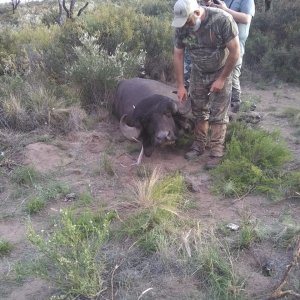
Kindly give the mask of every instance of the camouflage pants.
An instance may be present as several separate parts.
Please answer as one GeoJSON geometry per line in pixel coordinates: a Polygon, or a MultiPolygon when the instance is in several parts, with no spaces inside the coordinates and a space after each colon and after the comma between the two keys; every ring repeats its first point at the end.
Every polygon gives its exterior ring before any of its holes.
{"type": "MultiPolygon", "coordinates": [[[[241,92],[240,79],[242,63],[242,58],[240,58],[232,72],[232,93],[231,102],[241,102],[241,92]]],[[[184,76],[185,86],[189,87],[190,83],[191,69],[191,60],[189,51],[186,47],[184,55],[184,76]]]]}
{"type": "Polygon", "coordinates": [[[208,95],[210,88],[212,84],[216,79],[219,75],[222,69],[215,73],[201,74],[197,72],[192,69],[190,86],[189,91],[189,96],[191,101],[192,107],[192,111],[196,121],[207,120],[212,124],[224,124],[228,123],[229,119],[227,113],[230,105],[232,85],[232,76],[228,77],[225,82],[224,87],[220,92],[216,93],[211,93],[208,95]]]}

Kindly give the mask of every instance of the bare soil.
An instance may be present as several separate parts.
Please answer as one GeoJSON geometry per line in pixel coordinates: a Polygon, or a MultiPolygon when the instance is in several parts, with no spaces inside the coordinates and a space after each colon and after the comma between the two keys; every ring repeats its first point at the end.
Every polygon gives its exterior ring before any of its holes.
{"type": "MultiPolygon", "coordinates": [[[[90,190],[95,200],[92,205],[94,208],[116,209],[121,218],[130,213],[126,196],[129,187],[133,180],[137,178],[137,167],[133,164],[138,157],[139,145],[126,141],[119,133],[117,120],[108,118],[98,123],[93,130],[70,133],[65,136],[50,136],[46,132],[23,135],[19,134],[12,139],[14,147],[9,149],[9,158],[12,162],[0,166],[0,238],[11,242],[14,246],[11,256],[0,258],[0,299],[15,300],[46,300],[56,291],[49,283],[35,279],[29,279],[18,282],[15,277],[14,268],[15,264],[34,256],[35,252],[26,239],[25,226],[28,217],[24,210],[27,199],[25,194],[8,179],[11,171],[19,165],[31,165],[42,173],[68,184],[77,195],[84,191],[90,190]],[[114,174],[109,174],[104,170],[103,163],[104,158],[110,162],[114,174]]],[[[186,212],[189,218],[198,220],[207,227],[230,223],[240,224],[243,214],[248,213],[265,228],[270,230],[282,225],[283,218],[288,217],[300,226],[300,199],[286,199],[275,203],[260,195],[246,195],[240,199],[224,199],[211,193],[212,179],[203,167],[207,159],[206,154],[196,161],[190,162],[183,158],[185,149],[173,147],[158,148],[150,158],[144,158],[142,165],[151,170],[158,166],[164,173],[180,170],[185,177],[192,192],[191,208],[186,212]]],[[[206,299],[200,283],[193,276],[175,272],[176,268],[165,268],[156,254],[146,257],[137,249],[128,250],[125,243],[118,245],[108,245],[108,260],[107,291],[101,299],[138,299],[142,292],[150,288],[140,299],[206,299]],[[121,261],[121,265],[114,275],[114,286],[110,286],[113,267],[121,261]],[[110,295],[113,288],[114,298],[110,295]]],[[[246,280],[245,288],[247,299],[265,299],[270,295],[282,277],[287,264],[290,262],[293,249],[286,249],[267,240],[263,240],[240,252],[235,264],[238,274],[246,280]],[[261,269],[267,263],[273,267],[271,276],[266,276],[261,269]]],[[[263,118],[259,125],[269,130],[280,130],[295,158],[287,167],[293,169],[300,169],[300,154],[299,137],[295,136],[295,129],[287,118],[277,118],[277,114],[290,107],[300,110],[300,88],[287,85],[268,87],[262,90],[253,85],[244,87],[243,98],[257,101],[257,111],[262,113],[263,118]]],[[[31,218],[36,229],[40,230],[48,228],[51,217],[58,215],[61,208],[73,205],[77,200],[67,202],[62,199],[56,199],[47,204],[46,209],[31,218]]],[[[294,291],[300,293],[300,270],[299,265],[293,273],[294,291]]]]}

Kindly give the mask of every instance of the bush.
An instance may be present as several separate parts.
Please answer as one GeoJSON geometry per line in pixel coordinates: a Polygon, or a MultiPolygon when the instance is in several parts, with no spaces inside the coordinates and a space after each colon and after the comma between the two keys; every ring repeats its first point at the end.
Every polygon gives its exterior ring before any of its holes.
{"type": "Polygon", "coordinates": [[[103,289],[103,281],[102,277],[105,267],[103,259],[99,256],[101,248],[104,244],[108,236],[109,224],[113,217],[112,213],[100,217],[99,214],[86,211],[78,215],[73,211],[62,211],[60,221],[54,225],[51,233],[47,233],[38,234],[33,228],[32,224],[28,224],[27,236],[30,242],[37,248],[41,255],[39,262],[40,267],[32,275],[48,280],[56,285],[64,297],[73,299],[81,297],[86,298],[92,298],[98,296],[103,289]]]}
{"type": "Polygon", "coordinates": [[[300,61],[299,57],[300,45],[300,22],[298,17],[300,13],[300,2],[291,0],[284,1],[276,0],[272,0],[272,9],[267,12],[260,11],[255,16],[252,23],[249,38],[246,45],[245,64],[251,69],[260,73],[268,78],[272,78],[276,77],[287,82],[300,82],[300,61]]]}
{"type": "Polygon", "coordinates": [[[101,49],[99,45],[95,44],[95,39],[85,35],[81,40],[84,46],[75,48],[78,59],[75,64],[71,67],[70,72],[72,80],[76,83],[81,94],[82,106],[89,111],[101,106],[109,107],[110,101],[115,90],[118,80],[125,78],[135,77],[142,66],[144,61],[144,54],[142,51],[137,55],[131,55],[124,50],[123,45],[119,45],[115,50],[114,54],[109,54],[106,50],[101,49]]]}
{"type": "Polygon", "coordinates": [[[281,170],[283,165],[291,159],[291,153],[287,147],[280,138],[278,132],[270,133],[261,129],[252,129],[241,123],[232,123],[228,130],[225,159],[212,173],[215,179],[214,190],[226,196],[233,196],[238,197],[253,190],[269,195],[271,198],[280,199],[288,192],[284,189],[285,183],[284,175],[281,170]]]}
{"type": "Polygon", "coordinates": [[[170,24],[171,20],[170,13],[172,9],[172,4],[168,8],[166,12],[167,6],[164,1],[157,4],[162,9],[158,15],[158,8],[153,7],[157,5],[151,2],[151,3],[140,3],[136,6],[128,4],[124,6],[113,5],[99,6],[95,13],[85,16],[86,25],[86,29],[91,36],[99,36],[97,43],[103,49],[107,50],[109,54],[114,53],[115,49],[122,43],[126,52],[136,55],[142,50],[146,52],[145,69],[146,74],[152,78],[157,79],[161,79],[163,73],[167,79],[172,78],[172,72],[173,30],[170,24]],[[122,20],[118,17],[122,13],[122,20]],[[150,12],[146,8],[148,4],[150,12]],[[152,8],[157,12],[153,12],[152,8]]]}
{"type": "Polygon", "coordinates": [[[149,177],[136,182],[133,188],[133,197],[140,209],[131,217],[126,221],[125,228],[125,232],[138,239],[139,245],[147,252],[156,251],[161,240],[167,235],[169,231],[175,231],[174,227],[178,226],[179,222],[177,212],[186,192],[186,187],[184,181],[183,176],[177,173],[163,177],[156,168],[149,177]]]}

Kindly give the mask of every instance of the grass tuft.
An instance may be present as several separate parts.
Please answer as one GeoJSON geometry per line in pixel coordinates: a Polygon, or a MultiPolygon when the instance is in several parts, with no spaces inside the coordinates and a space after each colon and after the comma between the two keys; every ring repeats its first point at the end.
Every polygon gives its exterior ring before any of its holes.
{"type": "Polygon", "coordinates": [[[13,181],[20,185],[29,186],[34,186],[35,182],[41,177],[41,174],[31,166],[23,166],[18,168],[13,172],[12,179],[13,181]]]}
{"type": "Polygon", "coordinates": [[[13,246],[10,242],[2,240],[0,240],[0,258],[6,256],[10,254],[14,247],[13,246]]]}
{"type": "Polygon", "coordinates": [[[83,204],[91,204],[94,200],[94,198],[90,191],[86,190],[88,191],[82,192],[79,196],[79,201],[83,204]]]}
{"type": "Polygon", "coordinates": [[[159,241],[167,232],[174,231],[174,224],[176,228],[178,221],[178,208],[182,201],[186,192],[186,188],[183,176],[178,173],[163,177],[161,173],[158,169],[155,169],[149,177],[143,180],[136,181],[133,187],[132,192],[133,198],[138,207],[138,211],[129,218],[126,222],[125,231],[131,236],[138,237],[140,246],[148,252],[156,251],[159,241]]]}
{"type": "Polygon", "coordinates": [[[68,185],[61,183],[57,183],[53,182],[55,183],[49,184],[50,185],[44,187],[39,185],[35,185],[35,191],[34,196],[31,197],[27,202],[25,207],[25,211],[30,215],[35,214],[39,212],[46,206],[47,202],[48,202],[53,199],[57,199],[59,197],[64,196],[70,192],[70,189],[68,185]]]}
{"type": "MultiPolygon", "coordinates": [[[[235,270],[233,257],[225,241],[218,238],[215,234],[214,230],[203,230],[199,225],[195,228],[190,230],[188,234],[185,234],[179,247],[175,242],[175,246],[177,249],[177,254],[176,261],[183,266],[186,271],[194,276],[201,282],[201,286],[206,290],[206,299],[217,299],[222,300],[243,299],[243,292],[244,282],[235,270]]],[[[167,246],[169,250],[165,253],[166,259],[170,259],[169,256],[170,249],[174,248],[174,244],[164,245],[167,246]]]]}

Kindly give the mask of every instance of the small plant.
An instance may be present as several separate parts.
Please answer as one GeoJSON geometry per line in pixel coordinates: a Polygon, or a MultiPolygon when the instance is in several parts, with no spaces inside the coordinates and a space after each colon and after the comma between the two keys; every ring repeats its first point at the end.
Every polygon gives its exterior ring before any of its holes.
{"type": "Polygon", "coordinates": [[[20,185],[29,186],[34,186],[34,185],[36,182],[41,176],[41,174],[32,167],[30,166],[22,166],[24,167],[20,167],[15,170],[12,176],[13,181],[20,185]]]}
{"type": "Polygon", "coordinates": [[[83,204],[91,204],[94,200],[94,198],[90,191],[84,191],[86,192],[82,192],[79,196],[79,201],[83,204]]]}
{"type": "Polygon", "coordinates": [[[174,229],[180,222],[178,218],[178,208],[182,201],[186,190],[186,188],[183,176],[178,173],[164,177],[161,174],[156,168],[149,177],[143,180],[139,180],[135,182],[132,192],[134,200],[138,208],[138,212],[136,213],[126,221],[125,230],[129,235],[139,238],[139,243],[143,249],[149,252],[156,250],[160,239],[167,233],[174,231],[174,229]]]}
{"type": "Polygon", "coordinates": [[[100,164],[102,168],[105,172],[107,175],[111,176],[111,177],[115,175],[115,170],[114,172],[113,166],[111,161],[105,152],[102,156],[100,163],[100,164]]]}
{"type": "Polygon", "coordinates": [[[189,231],[189,234],[185,234],[182,246],[176,248],[183,250],[177,253],[177,261],[181,263],[185,270],[192,274],[200,281],[202,286],[206,289],[206,295],[205,299],[217,299],[222,300],[243,299],[243,290],[244,282],[237,274],[234,267],[234,260],[225,241],[218,238],[213,229],[209,231],[201,229],[198,223],[197,227],[189,231]]]}
{"type": "Polygon", "coordinates": [[[25,210],[29,215],[35,214],[41,211],[45,206],[45,201],[40,197],[35,197],[31,199],[26,203],[26,207],[25,210]]]}
{"type": "Polygon", "coordinates": [[[10,254],[13,249],[13,245],[9,242],[8,241],[0,240],[0,258],[4,256],[6,256],[10,254]]]}
{"type": "Polygon", "coordinates": [[[136,169],[136,173],[137,177],[139,177],[141,179],[149,178],[151,175],[152,171],[149,166],[141,165],[139,165],[136,169]]]}
{"type": "Polygon", "coordinates": [[[243,100],[241,104],[240,111],[244,112],[248,112],[254,109],[255,109],[256,106],[259,101],[260,103],[260,99],[259,97],[255,97],[251,96],[251,97],[246,98],[248,99],[243,100]]]}
{"type": "Polygon", "coordinates": [[[66,184],[60,183],[53,183],[49,185],[44,187],[39,185],[35,185],[35,195],[29,199],[27,203],[26,204],[25,211],[29,214],[35,214],[39,212],[44,208],[48,201],[55,199],[60,196],[64,196],[69,193],[70,189],[66,184]]]}
{"type": "Polygon", "coordinates": [[[247,218],[243,218],[241,226],[240,225],[239,236],[237,242],[237,248],[241,249],[245,248],[249,248],[253,243],[260,240],[260,236],[258,230],[258,226],[256,221],[252,220],[248,217],[247,218]]]}
{"type": "Polygon", "coordinates": [[[88,211],[78,214],[70,210],[66,210],[61,212],[60,220],[49,233],[44,232],[40,234],[35,231],[31,223],[28,224],[27,232],[27,236],[29,240],[37,249],[41,255],[39,262],[40,266],[33,275],[48,280],[56,285],[64,297],[69,297],[73,299],[80,297],[89,298],[95,297],[99,295],[103,289],[103,273],[105,269],[104,261],[100,254],[101,247],[104,245],[109,233],[109,225],[115,214],[110,213],[103,215],[88,211]]]}

